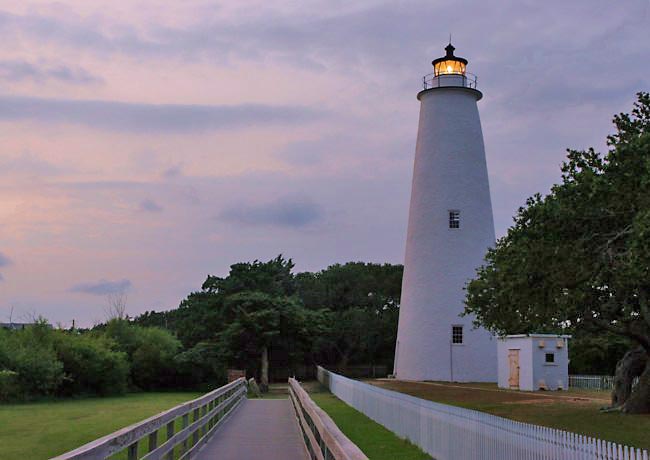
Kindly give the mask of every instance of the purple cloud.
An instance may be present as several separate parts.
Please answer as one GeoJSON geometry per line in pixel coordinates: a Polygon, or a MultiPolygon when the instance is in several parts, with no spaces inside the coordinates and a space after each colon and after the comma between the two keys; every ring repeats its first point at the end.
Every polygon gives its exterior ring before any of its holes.
{"type": "Polygon", "coordinates": [[[269,203],[237,206],[226,209],[219,215],[223,219],[235,223],[250,226],[265,225],[294,228],[300,228],[316,222],[322,218],[323,214],[319,205],[305,200],[290,198],[285,198],[269,203]]]}
{"type": "Polygon", "coordinates": [[[70,123],[100,129],[138,133],[169,133],[232,129],[247,127],[254,125],[301,124],[322,118],[325,114],[324,110],[297,106],[276,106],[256,104],[225,105],[153,104],[134,103],[94,100],[52,99],[34,97],[0,96],[0,120],[10,121],[31,120],[48,123],[70,123]]]}
{"type": "Polygon", "coordinates": [[[129,279],[124,279],[116,281],[111,281],[102,279],[102,280],[95,282],[78,284],[70,288],[71,292],[81,293],[99,296],[121,293],[128,291],[132,287],[132,283],[129,279]]]}
{"type": "MultiPolygon", "coordinates": [[[[5,267],[6,267],[13,264],[13,261],[8,257],[1,252],[0,253],[0,268],[5,267]]],[[[4,279],[2,273],[0,273],[0,281],[1,283],[4,279]]]]}
{"type": "Polygon", "coordinates": [[[140,204],[139,209],[142,211],[154,213],[160,212],[164,209],[159,204],[154,201],[150,199],[144,199],[140,204]]]}
{"type": "Polygon", "coordinates": [[[0,267],[6,267],[12,264],[13,263],[11,259],[7,256],[0,252],[0,267]]]}
{"type": "Polygon", "coordinates": [[[54,80],[66,83],[83,85],[101,83],[103,80],[83,68],[70,66],[62,64],[34,63],[24,60],[0,60],[0,78],[9,81],[15,81],[32,80],[39,83],[42,83],[48,80],[54,80]]]}

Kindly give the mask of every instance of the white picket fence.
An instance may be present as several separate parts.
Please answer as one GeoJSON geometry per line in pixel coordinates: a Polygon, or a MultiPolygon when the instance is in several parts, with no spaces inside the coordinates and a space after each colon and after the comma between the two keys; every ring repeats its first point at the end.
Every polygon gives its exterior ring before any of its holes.
{"type": "Polygon", "coordinates": [[[317,372],[319,381],[340,399],[398,435],[417,445],[437,460],[584,460],[649,460],[648,451],[624,446],[577,434],[535,425],[523,423],[476,411],[432,402],[370,385],[332,373],[319,366],[317,372]]]}
{"type": "MultiPolygon", "coordinates": [[[[602,375],[569,375],[569,387],[605,391],[612,390],[614,386],[614,376],[602,375]]],[[[640,377],[635,377],[632,384],[634,387],[638,382],[640,377]]]]}
{"type": "Polygon", "coordinates": [[[578,388],[597,390],[611,390],[613,387],[613,383],[614,377],[605,375],[569,375],[569,387],[578,388]]]}

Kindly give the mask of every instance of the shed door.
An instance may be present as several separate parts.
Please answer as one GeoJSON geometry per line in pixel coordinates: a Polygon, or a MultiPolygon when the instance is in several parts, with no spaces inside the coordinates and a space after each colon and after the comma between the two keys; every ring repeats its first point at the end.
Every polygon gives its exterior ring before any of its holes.
{"type": "Polygon", "coordinates": [[[519,363],[519,349],[508,349],[509,369],[509,387],[512,389],[519,389],[519,372],[520,368],[519,363]]]}

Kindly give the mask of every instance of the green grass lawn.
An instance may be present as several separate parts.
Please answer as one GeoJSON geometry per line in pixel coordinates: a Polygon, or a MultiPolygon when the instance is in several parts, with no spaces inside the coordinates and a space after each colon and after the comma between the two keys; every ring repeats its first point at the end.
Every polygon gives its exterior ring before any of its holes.
{"type": "Polygon", "coordinates": [[[398,437],[393,433],[343,402],[330,393],[320,392],[310,394],[311,398],[331,417],[344,434],[364,452],[370,460],[424,460],[431,459],[428,455],[412,444],[398,437]]]}
{"type": "Polygon", "coordinates": [[[481,411],[523,422],[569,431],[639,448],[650,449],[650,415],[627,415],[620,413],[602,413],[599,408],[608,405],[609,393],[583,390],[573,390],[565,392],[523,392],[497,389],[495,384],[449,384],[418,382],[404,382],[392,380],[375,380],[366,382],[380,387],[433,401],[481,411]]]}
{"type": "Polygon", "coordinates": [[[185,401],[197,398],[199,393],[147,393],[131,394],[119,397],[77,399],[20,404],[0,405],[0,460],[44,460],[71,450],[95,439],[127,426],[185,401]]]}

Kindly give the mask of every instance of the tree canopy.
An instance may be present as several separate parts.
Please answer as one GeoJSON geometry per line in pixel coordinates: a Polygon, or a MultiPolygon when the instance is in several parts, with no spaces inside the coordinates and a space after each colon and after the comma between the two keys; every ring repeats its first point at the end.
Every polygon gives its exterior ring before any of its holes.
{"type": "MultiPolygon", "coordinates": [[[[609,334],[623,338],[642,347],[641,359],[647,362],[650,347],[650,94],[640,92],[631,114],[619,114],[614,117],[615,133],[608,137],[609,152],[601,154],[593,150],[569,150],[567,160],[562,166],[562,179],[545,197],[538,194],[528,199],[515,215],[514,224],[487,254],[484,265],[478,269],[476,278],[467,285],[466,313],[474,315],[476,322],[499,334],[511,333],[585,331],[594,334],[609,334]]],[[[617,401],[630,411],[650,412],[650,372],[646,366],[641,383],[627,401],[617,401]]]]}
{"type": "Polygon", "coordinates": [[[225,365],[246,369],[249,375],[255,375],[265,380],[268,365],[292,370],[301,365],[313,367],[314,363],[344,367],[354,364],[382,364],[388,367],[392,364],[397,323],[402,272],[402,265],[355,262],[336,264],[317,272],[293,273],[294,262],[279,256],[266,262],[258,261],[238,263],[231,266],[228,275],[224,277],[209,275],[199,290],[188,295],[177,310],[162,313],[148,312],[135,319],[140,325],[165,327],[175,332],[185,347],[183,358],[198,359],[199,352],[216,367],[225,365]]]}

